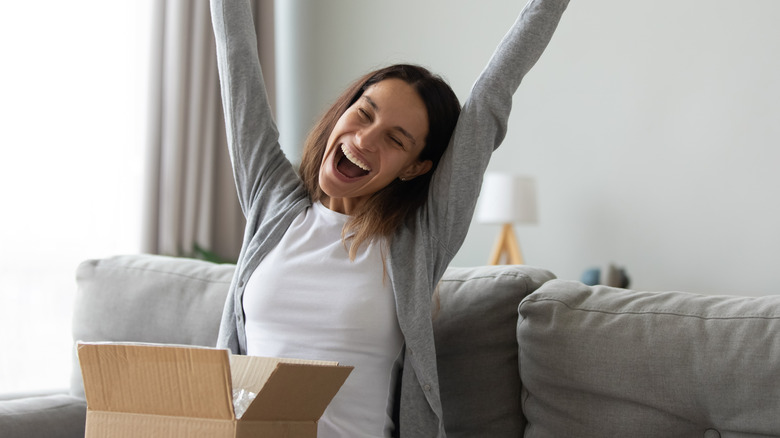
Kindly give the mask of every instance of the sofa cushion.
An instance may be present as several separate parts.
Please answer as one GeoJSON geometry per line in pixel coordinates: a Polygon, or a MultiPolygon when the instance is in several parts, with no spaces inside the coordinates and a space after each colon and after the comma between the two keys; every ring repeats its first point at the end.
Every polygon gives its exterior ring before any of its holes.
{"type": "MultiPolygon", "coordinates": [[[[77,291],[73,322],[73,341],[120,341],[215,346],[223,307],[235,265],[221,265],[197,260],[149,255],[126,255],[82,262],[77,270],[77,291]]],[[[71,381],[71,395],[84,397],[80,369],[74,353],[74,363],[71,381]]]]}
{"type": "Polygon", "coordinates": [[[521,303],[518,327],[519,360],[523,391],[523,404],[528,423],[525,437],[561,437],[647,436],[670,437],[697,436],[778,436],[780,432],[780,335],[780,296],[747,297],[707,296],[678,292],[642,292],[603,287],[589,287],[577,282],[555,280],[545,284],[521,303]]]}
{"type": "Polygon", "coordinates": [[[438,287],[439,307],[433,320],[445,427],[448,437],[488,437],[521,436],[524,424],[520,403],[520,384],[517,366],[517,344],[515,333],[517,322],[517,306],[523,298],[554,277],[549,271],[525,266],[485,266],[473,268],[448,268],[438,287]]]}
{"type": "Polygon", "coordinates": [[[16,399],[14,400],[0,401],[0,423],[2,427],[0,434],[3,438],[64,438],[83,437],[85,432],[86,402],[82,399],[62,394],[16,399]]]}

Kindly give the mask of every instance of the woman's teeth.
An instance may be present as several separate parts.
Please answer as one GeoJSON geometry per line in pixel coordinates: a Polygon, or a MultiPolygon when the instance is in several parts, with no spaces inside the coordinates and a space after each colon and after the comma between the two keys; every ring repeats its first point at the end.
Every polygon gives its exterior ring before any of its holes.
{"type": "Polygon", "coordinates": [[[361,169],[367,172],[370,172],[370,168],[366,164],[362,162],[356,157],[350,153],[345,145],[342,145],[341,149],[347,159],[361,169]]]}

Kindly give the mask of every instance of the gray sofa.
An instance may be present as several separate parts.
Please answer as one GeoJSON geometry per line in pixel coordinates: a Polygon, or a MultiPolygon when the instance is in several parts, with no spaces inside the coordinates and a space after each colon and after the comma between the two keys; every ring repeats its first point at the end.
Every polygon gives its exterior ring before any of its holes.
{"type": "MultiPolygon", "coordinates": [[[[449,437],[755,437],[780,436],[780,296],[746,297],[703,296],[678,292],[639,292],[558,280],[546,270],[525,266],[487,266],[472,268],[450,268],[441,283],[434,322],[445,422],[449,437]]],[[[73,339],[88,341],[131,341],[214,346],[222,305],[233,271],[233,266],[159,256],[137,255],[86,261],[77,270],[77,299],[73,323],[73,339]]],[[[0,401],[0,436],[6,438],[83,437],[86,406],[78,365],[74,362],[70,394],[33,395],[0,401]]]]}

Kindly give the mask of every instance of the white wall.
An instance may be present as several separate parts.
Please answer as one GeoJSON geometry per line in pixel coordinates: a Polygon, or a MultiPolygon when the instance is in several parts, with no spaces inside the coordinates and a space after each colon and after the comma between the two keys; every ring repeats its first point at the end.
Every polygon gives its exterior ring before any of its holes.
{"type": "MultiPolygon", "coordinates": [[[[516,229],[528,263],[550,269],[562,278],[579,279],[583,270],[613,262],[626,266],[635,288],[754,295],[776,293],[775,266],[780,264],[780,172],[780,83],[780,2],[773,0],[693,0],[679,1],[573,0],[549,48],[517,93],[507,139],[492,161],[491,170],[510,170],[535,176],[539,187],[540,224],[516,229]]],[[[284,138],[303,138],[311,122],[350,80],[375,67],[396,62],[418,62],[445,76],[462,100],[495,47],[522,8],[523,1],[495,0],[397,0],[390,2],[347,0],[283,0],[295,18],[277,31],[296,33],[297,46],[276,47],[294,54],[300,74],[296,79],[304,91],[290,111],[279,113],[284,138]]],[[[459,266],[484,264],[499,227],[474,224],[465,245],[452,264],[459,266]]],[[[278,95],[280,108],[285,93],[278,95]]]]}

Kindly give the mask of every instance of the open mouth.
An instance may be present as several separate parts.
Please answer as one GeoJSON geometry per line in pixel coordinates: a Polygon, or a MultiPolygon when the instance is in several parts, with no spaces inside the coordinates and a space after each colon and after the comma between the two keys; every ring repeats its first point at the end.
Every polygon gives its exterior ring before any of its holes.
{"type": "Polygon", "coordinates": [[[370,172],[370,168],[356,157],[350,153],[346,146],[342,145],[341,150],[343,154],[339,159],[337,165],[337,170],[343,175],[350,178],[356,178],[364,176],[370,172]]]}

